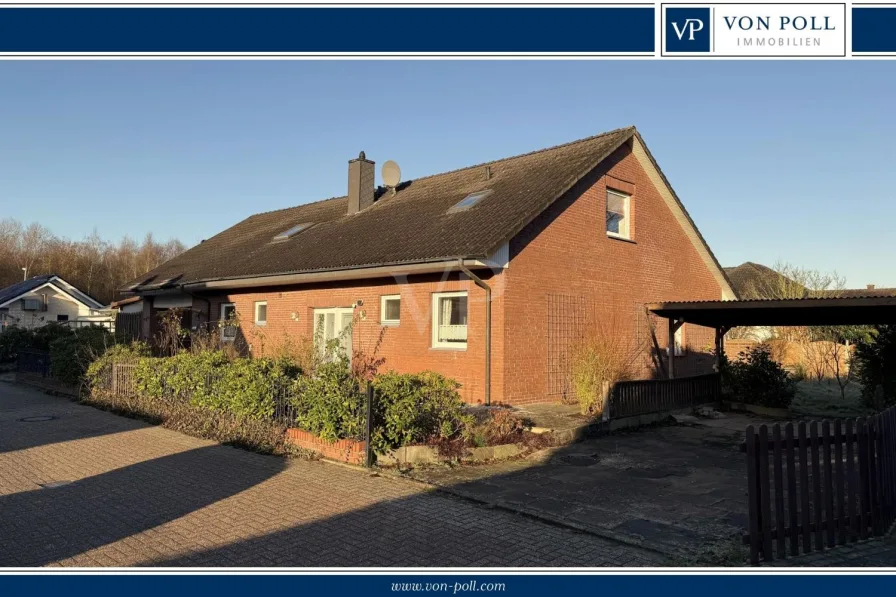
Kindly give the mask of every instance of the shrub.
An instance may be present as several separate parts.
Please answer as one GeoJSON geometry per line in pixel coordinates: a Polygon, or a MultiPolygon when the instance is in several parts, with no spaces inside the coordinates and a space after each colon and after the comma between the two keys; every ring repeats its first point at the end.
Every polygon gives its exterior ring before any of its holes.
{"type": "Polygon", "coordinates": [[[514,443],[521,441],[526,430],[532,426],[530,422],[519,416],[507,408],[491,408],[474,415],[474,421],[468,425],[465,434],[471,444],[478,447],[514,443]]]}
{"type": "Polygon", "coordinates": [[[30,347],[35,350],[45,351],[49,351],[52,343],[58,339],[72,336],[75,332],[70,328],[54,322],[32,330],[32,339],[30,347]]]}
{"type": "Polygon", "coordinates": [[[601,415],[605,406],[606,390],[615,383],[631,378],[634,364],[640,348],[626,345],[624,339],[628,336],[611,329],[605,329],[601,326],[597,326],[576,344],[572,350],[570,371],[572,383],[582,414],[596,416],[601,415]]]}
{"type": "Polygon", "coordinates": [[[18,357],[18,351],[32,347],[33,341],[33,334],[29,329],[13,326],[11,326],[0,332],[0,363],[15,361],[18,357]]]}
{"type": "Polygon", "coordinates": [[[66,334],[61,334],[51,341],[49,346],[50,360],[50,373],[55,379],[72,386],[79,384],[92,361],[105,352],[106,348],[114,344],[114,336],[104,328],[96,326],[91,326],[78,329],[66,334]]]}
{"type": "Polygon", "coordinates": [[[464,411],[464,404],[458,392],[461,384],[438,373],[428,371],[416,374],[382,373],[375,378],[376,398],[373,418],[374,430],[372,441],[374,449],[381,450],[412,444],[423,443],[436,438],[449,439],[461,435],[472,422],[472,416],[464,411]]]}
{"type": "Polygon", "coordinates": [[[787,408],[796,392],[796,383],[787,371],[773,359],[767,346],[757,345],[748,351],[740,353],[738,360],[728,364],[724,371],[726,385],[735,400],[770,407],[787,408]]]}
{"type": "Polygon", "coordinates": [[[335,441],[339,439],[363,439],[366,429],[365,401],[351,372],[347,359],[339,358],[334,361],[320,364],[312,377],[298,379],[293,386],[293,403],[297,411],[296,424],[300,428],[313,433],[328,441],[335,441]]]}
{"type": "Polygon", "coordinates": [[[870,335],[870,338],[857,344],[852,363],[854,368],[854,372],[861,383],[863,400],[867,406],[880,410],[889,406],[896,404],[896,325],[877,325],[870,335]]]}

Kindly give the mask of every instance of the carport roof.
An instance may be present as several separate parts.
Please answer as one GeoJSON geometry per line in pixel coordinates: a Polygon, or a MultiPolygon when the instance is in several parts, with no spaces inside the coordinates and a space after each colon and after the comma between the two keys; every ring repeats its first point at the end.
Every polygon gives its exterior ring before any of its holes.
{"type": "Polygon", "coordinates": [[[896,324],[896,296],[879,296],[754,300],[671,302],[649,304],[648,309],[653,313],[662,317],[713,328],[728,328],[742,326],[799,326],[896,324]]]}

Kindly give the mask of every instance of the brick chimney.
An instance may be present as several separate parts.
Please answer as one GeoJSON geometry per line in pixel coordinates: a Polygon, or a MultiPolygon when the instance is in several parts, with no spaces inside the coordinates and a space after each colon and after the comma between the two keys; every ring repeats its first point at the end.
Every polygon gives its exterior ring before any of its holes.
{"type": "Polygon", "coordinates": [[[867,290],[874,290],[875,288],[875,284],[867,284],[867,290]]]}
{"type": "Polygon", "coordinates": [[[362,151],[357,159],[349,160],[348,179],[348,208],[347,213],[351,215],[369,207],[374,203],[375,179],[375,163],[366,159],[366,154],[362,151]]]}

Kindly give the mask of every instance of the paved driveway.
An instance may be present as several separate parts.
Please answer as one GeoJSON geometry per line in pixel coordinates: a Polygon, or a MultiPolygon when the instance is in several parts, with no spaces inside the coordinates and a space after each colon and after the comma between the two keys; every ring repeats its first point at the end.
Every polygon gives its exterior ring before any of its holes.
{"type": "Polygon", "coordinates": [[[769,422],[730,413],[726,418],[701,421],[686,425],[667,425],[619,433],[557,449],[545,451],[527,459],[466,468],[443,468],[415,471],[417,478],[456,490],[459,494],[538,515],[637,545],[643,545],[673,556],[698,553],[709,544],[732,545],[743,534],[748,523],[746,489],[746,464],[739,448],[747,425],[769,422]]]}
{"type": "Polygon", "coordinates": [[[0,566],[561,566],[656,565],[663,562],[656,554],[430,491],[418,484],[330,464],[265,456],[182,435],[7,383],[0,383],[0,566]]]}

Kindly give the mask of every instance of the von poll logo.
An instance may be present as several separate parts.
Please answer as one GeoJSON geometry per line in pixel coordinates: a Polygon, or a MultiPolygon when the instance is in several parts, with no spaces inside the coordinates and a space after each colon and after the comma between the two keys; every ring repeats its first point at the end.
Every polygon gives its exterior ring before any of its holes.
{"type": "Polygon", "coordinates": [[[705,57],[798,57],[802,56],[833,57],[845,56],[846,40],[846,4],[833,2],[822,4],[791,4],[766,2],[754,4],[716,3],[696,5],[678,4],[662,4],[662,55],[705,57]]]}
{"type": "Polygon", "coordinates": [[[665,15],[666,28],[665,35],[665,48],[667,52],[710,52],[710,36],[711,30],[710,9],[697,7],[675,8],[666,8],[665,15]]]}

